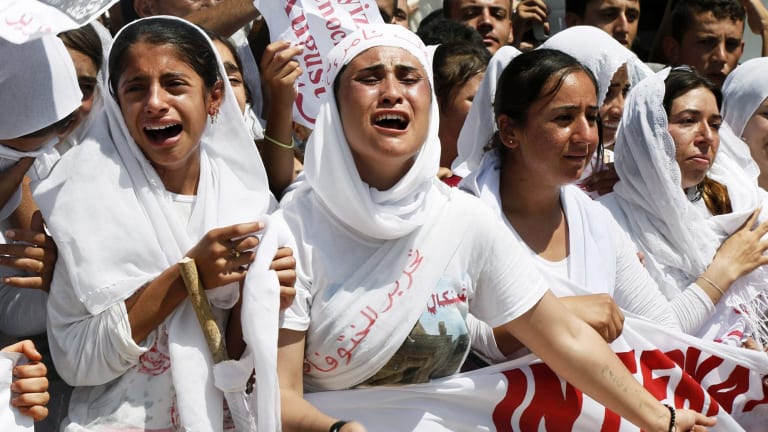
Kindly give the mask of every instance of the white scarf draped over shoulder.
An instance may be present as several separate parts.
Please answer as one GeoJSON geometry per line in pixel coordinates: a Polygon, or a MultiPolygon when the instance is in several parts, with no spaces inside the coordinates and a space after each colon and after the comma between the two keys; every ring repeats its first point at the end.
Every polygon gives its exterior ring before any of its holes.
{"type": "Polygon", "coordinates": [[[371,187],[361,179],[344,134],[336,98],[332,91],[334,81],[342,68],[363,51],[373,47],[386,46],[402,48],[417,58],[432,83],[427,49],[414,33],[396,25],[379,24],[362,27],[342,40],[329,54],[330,67],[326,74],[327,96],[320,106],[315,128],[307,144],[304,167],[306,179],[289,199],[283,202],[285,217],[292,225],[299,249],[309,255],[298,259],[316,267],[300,269],[300,283],[306,284],[313,297],[309,315],[311,323],[307,332],[304,384],[307,389],[340,389],[355,386],[377,372],[401,345],[426,306],[428,298],[462,238],[461,229],[438,220],[452,192],[437,180],[440,146],[438,139],[438,107],[432,92],[427,137],[408,172],[391,188],[383,191],[371,187]],[[346,258],[332,255],[334,251],[346,254],[354,265],[332,263],[346,258]],[[306,276],[309,280],[301,282],[301,270],[313,273],[306,276]],[[376,245],[374,255],[369,255],[371,244],[376,245]],[[327,239],[329,233],[340,233],[327,239]]]}
{"type": "MultiPolygon", "coordinates": [[[[709,175],[726,186],[732,202],[733,212],[725,215],[707,216],[690,201],[681,186],[681,173],[675,158],[675,144],[668,130],[668,120],[662,103],[665,91],[664,75],[646,78],[629,95],[617,136],[615,151],[615,166],[620,179],[614,189],[614,198],[626,221],[626,229],[646,256],[646,267],[668,299],[674,298],[705,271],[722,242],[741,225],[759,204],[760,198],[753,180],[726,154],[718,153],[709,175]]],[[[736,281],[719,302],[714,316],[699,327],[698,334],[718,339],[725,314],[732,308],[746,312],[756,320],[764,314],[755,308],[766,287],[766,270],[758,269],[736,281]]]]}
{"type": "MultiPolygon", "coordinates": [[[[51,233],[58,246],[59,259],[51,290],[72,290],[91,315],[96,316],[129,297],[140,287],[177,262],[212,228],[265,219],[274,201],[269,191],[264,167],[243,120],[219,58],[219,74],[224,85],[224,97],[216,123],[206,125],[200,144],[200,177],[196,197],[187,226],[181,223],[171,195],[128,131],[115,97],[104,96],[105,108],[82,143],[64,155],[49,177],[33,187],[34,198],[42,210],[51,233]]],[[[172,377],[176,392],[181,424],[191,431],[218,431],[222,429],[222,393],[214,385],[211,356],[189,301],[185,300],[170,314],[168,324],[172,377]]],[[[279,288],[275,275],[252,264],[244,284],[243,317],[251,317],[263,325],[256,341],[246,333],[246,341],[254,354],[258,380],[257,390],[260,407],[258,411],[260,430],[279,430],[279,404],[276,382],[276,346],[279,288]],[[245,310],[255,306],[259,315],[248,315],[245,310]],[[249,302],[258,289],[257,307],[249,302]]],[[[218,307],[230,309],[239,296],[237,283],[206,291],[210,300],[218,307]]],[[[261,245],[256,256],[268,267],[277,245],[261,245]]],[[[215,54],[215,47],[200,29],[180,19],[169,17],[155,17],[146,19],[173,19],[194,27],[209,43],[215,54]]],[[[109,88],[109,72],[105,71],[102,86],[109,88]]],[[[115,36],[117,42],[130,24],[115,36]]],[[[271,228],[267,220],[266,238],[271,228]]],[[[241,382],[244,389],[248,376],[241,382]]]]}

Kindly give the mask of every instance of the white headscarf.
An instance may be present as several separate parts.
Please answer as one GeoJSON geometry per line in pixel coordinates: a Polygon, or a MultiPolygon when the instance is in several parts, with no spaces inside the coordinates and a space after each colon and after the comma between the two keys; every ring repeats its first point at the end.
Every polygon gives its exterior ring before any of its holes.
{"type": "Polygon", "coordinates": [[[493,104],[498,80],[506,66],[521,52],[512,46],[503,46],[493,55],[473,101],[457,140],[457,146],[458,154],[451,167],[453,174],[462,177],[466,177],[479,166],[483,157],[485,147],[496,130],[496,122],[493,104]]]}
{"type": "Polygon", "coordinates": [[[18,45],[0,38],[0,59],[3,59],[0,68],[0,104],[3,108],[3,113],[0,117],[0,140],[17,138],[53,124],[73,112],[81,103],[82,94],[79,89],[74,66],[70,56],[62,42],[55,36],[50,35],[18,45]]]}
{"type": "MultiPolygon", "coordinates": [[[[130,135],[115,97],[105,97],[105,111],[101,113],[88,137],[78,146],[66,153],[46,180],[33,187],[34,197],[44,214],[52,235],[58,244],[59,266],[64,266],[66,273],[57,271],[52,289],[72,290],[90,313],[95,315],[126,299],[145,283],[176,263],[208,230],[232,224],[264,219],[272,201],[263,164],[247,130],[221,61],[212,43],[198,27],[193,26],[206,39],[217,58],[224,88],[224,96],[216,125],[207,125],[200,142],[200,176],[196,198],[187,227],[178,222],[178,214],[171,197],[155,170],[130,135]]],[[[211,357],[189,301],[184,300],[169,317],[169,331],[172,374],[182,424],[193,431],[220,430],[222,422],[222,394],[213,387],[211,357]]],[[[270,402],[269,412],[259,409],[259,425],[262,430],[278,430],[276,372],[276,344],[279,289],[274,273],[269,277],[252,266],[245,281],[244,293],[258,289],[265,313],[261,316],[242,315],[254,320],[265,320],[261,331],[268,340],[250,348],[258,358],[258,404],[270,402]]],[[[238,296],[237,283],[206,291],[213,303],[222,308],[232,307],[238,296]]],[[[129,24],[114,38],[117,43],[127,29],[143,21],[169,19],[192,25],[181,19],[170,17],[152,17],[129,24]]],[[[261,245],[258,255],[272,257],[275,251],[261,245]]],[[[108,89],[109,71],[104,71],[104,87],[108,89]]]]}
{"type": "Polygon", "coordinates": [[[723,95],[722,114],[725,120],[737,136],[741,136],[746,125],[756,110],[768,96],[768,57],[759,57],[747,61],[740,65],[727,76],[722,88],[723,95]]]}
{"type": "Polygon", "coordinates": [[[634,53],[622,45],[606,32],[594,26],[574,26],[566,29],[554,35],[545,41],[539,48],[560,50],[574,57],[594,74],[598,84],[598,106],[602,106],[615,73],[622,65],[627,64],[627,70],[630,83],[635,84],[653,73],[634,53]]]}
{"type": "MultiPolygon", "coordinates": [[[[733,212],[725,215],[707,217],[690,201],[681,186],[681,173],[675,157],[675,144],[668,130],[668,120],[663,105],[666,71],[660,76],[652,76],[642,81],[629,95],[615,144],[615,166],[620,179],[614,189],[616,201],[626,217],[628,230],[638,245],[646,254],[646,266],[669,300],[677,295],[706,270],[724,239],[737,229],[756,208],[759,201],[756,189],[742,171],[738,170],[727,154],[718,153],[710,172],[711,177],[725,184],[731,197],[733,212]]],[[[720,303],[743,310],[743,304],[748,304],[763,287],[766,279],[763,271],[759,269],[735,282],[720,303]]]]}
{"type": "Polygon", "coordinates": [[[341,221],[358,232],[377,239],[390,239],[399,238],[411,232],[423,223],[426,209],[426,193],[437,173],[440,153],[440,144],[437,136],[438,124],[438,108],[433,93],[430,111],[430,123],[427,140],[417,155],[412,167],[404,177],[388,190],[381,191],[368,185],[361,180],[345,137],[335,96],[332,90],[334,81],[343,67],[359,54],[372,47],[383,45],[402,48],[418,58],[431,82],[431,68],[426,48],[414,33],[400,26],[389,24],[377,24],[368,26],[349,35],[328,53],[329,67],[325,74],[327,99],[322,103],[316,119],[315,128],[307,144],[304,163],[304,171],[307,181],[304,187],[311,187],[325,206],[341,221]]]}
{"type": "MultiPolygon", "coordinates": [[[[0,38],[0,59],[4,59],[0,69],[0,106],[4,107],[0,120],[0,140],[17,138],[51,125],[71,114],[79,106],[82,97],[71,57],[62,42],[56,36],[50,35],[18,45],[0,38]]],[[[53,137],[38,150],[30,152],[22,152],[0,144],[0,174],[22,158],[29,157],[37,158],[51,152],[57,138],[53,137]]],[[[0,220],[4,220],[14,211],[21,201],[20,187],[11,198],[0,210],[0,220]]]]}

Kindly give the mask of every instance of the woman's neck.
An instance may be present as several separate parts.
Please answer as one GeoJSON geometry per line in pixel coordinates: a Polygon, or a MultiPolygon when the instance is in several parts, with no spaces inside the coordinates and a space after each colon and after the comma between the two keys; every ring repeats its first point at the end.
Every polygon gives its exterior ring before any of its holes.
{"type": "Polygon", "coordinates": [[[568,228],[560,198],[560,186],[545,184],[536,176],[526,172],[524,168],[516,166],[509,156],[505,156],[502,162],[499,190],[501,205],[504,215],[530,249],[543,258],[552,261],[559,261],[568,257],[568,228]]]}
{"type": "Polygon", "coordinates": [[[172,168],[164,167],[155,167],[155,168],[167,191],[177,194],[184,195],[196,195],[200,174],[200,161],[198,156],[193,163],[185,164],[179,167],[172,168]]]}

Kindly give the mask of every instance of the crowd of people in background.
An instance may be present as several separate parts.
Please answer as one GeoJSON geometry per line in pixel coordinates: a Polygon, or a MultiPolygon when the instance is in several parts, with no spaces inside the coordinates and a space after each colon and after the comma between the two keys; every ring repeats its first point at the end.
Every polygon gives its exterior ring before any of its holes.
{"type": "Polygon", "coordinates": [[[768,10],[761,0],[671,0],[657,6],[656,33],[642,32],[646,3],[638,0],[375,0],[382,22],[360,27],[327,52],[326,91],[312,128],[292,115],[303,71],[298,58],[307,47],[277,39],[252,0],[122,0],[91,25],[17,45],[0,39],[0,72],[0,341],[4,357],[27,359],[12,367],[11,405],[35,421],[35,431],[242,430],[231,401],[215,384],[214,364],[178,261],[192,258],[228,353],[246,372],[237,384],[257,392],[259,430],[362,432],[372,426],[326,414],[304,396],[311,392],[421,383],[533,353],[568,382],[643,430],[702,431],[715,420],[683,405],[664,404],[634,379],[608,345],[621,338],[626,312],[669,329],[746,350],[768,352],[768,194],[768,10]],[[451,346],[447,358],[404,371],[402,354],[417,347],[418,334],[439,321],[450,336],[470,342],[451,346]],[[762,57],[742,60],[746,31],[760,36],[762,57]]]}

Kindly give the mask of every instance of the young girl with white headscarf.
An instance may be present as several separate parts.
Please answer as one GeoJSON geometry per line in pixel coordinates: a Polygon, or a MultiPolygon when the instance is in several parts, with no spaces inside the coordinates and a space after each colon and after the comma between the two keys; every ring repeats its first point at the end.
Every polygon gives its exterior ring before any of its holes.
{"type": "Polygon", "coordinates": [[[741,138],[747,145],[752,158],[757,164],[760,174],[757,180],[760,187],[764,189],[768,188],[768,83],[764,78],[768,72],[768,57],[759,57],[745,62],[728,75],[722,87],[723,96],[722,113],[724,119],[730,126],[735,135],[741,138]]]}
{"type": "MultiPolygon", "coordinates": [[[[439,164],[437,108],[432,92],[427,51],[415,34],[395,25],[374,25],[352,32],[329,53],[330,67],[325,78],[328,87],[306,155],[306,180],[281,210],[297,238],[297,299],[285,315],[279,341],[279,370],[284,431],[365,431],[360,423],[340,421],[318,411],[303,398],[304,390],[335,390],[359,386],[423,382],[457,372],[469,350],[465,320],[468,312],[518,337],[563,377],[645,429],[670,430],[670,412],[638,384],[594,331],[567,311],[549,291],[511,234],[475,198],[440,183],[435,175],[439,164]],[[412,353],[432,349],[431,360],[418,364],[401,363],[412,353]],[[441,340],[439,358],[434,357],[434,346],[420,343],[430,334],[441,340]],[[629,387],[618,388],[605,374],[616,376],[629,387]]],[[[678,410],[676,425],[684,430],[710,421],[688,410],[678,410]]]]}
{"type": "Polygon", "coordinates": [[[261,243],[255,235],[265,229],[266,215],[274,206],[261,160],[244,123],[222,65],[213,46],[202,30],[183,20],[166,16],[137,21],[123,28],[113,42],[105,79],[112,96],[104,98],[105,110],[84,142],[67,152],[48,178],[32,190],[60,250],[48,307],[48,331],[52,353],[61,377],[76,387],[70,405],[67,431],[166,430],[220,431],[224,427],[223,394],[214,381],[212,359],[176,265],[184,255],[195,260],[199,275],[220,325],[239,297],[239,286],[243,283],[244,311],[255,316],[263,334],[245,333],[253,354],[246,359],[242,391],[253,367],[257,365],[258,421],[262,430],[277,430],[276,408],[275,355],[279,288],[276,280],[261,264],[275,255],[275,245],[269,245],[270,226],[261,243]]]}
{"type": "Polygon", "coordinates": [[[727,154],[717,151],[720,140],[718,130],[723,121],[718,110],[720,93],[710,82],[689,69],[671,71],[668,77],[652,76],[640,83],[630,94],[616,145],[616,168],[621,180],[603,201],[645,254],[646,267],[671,303],[685,331],[703,338],[741,346],[750,334],[764,344],[766,335],[760,321],[765,319],[768,274],[763,266],[768,260],[763,254],[767,246],[760,239],[768,230],[766,221],[754,228],[760,217],[761,195],[751,179],[727,154]]]}

